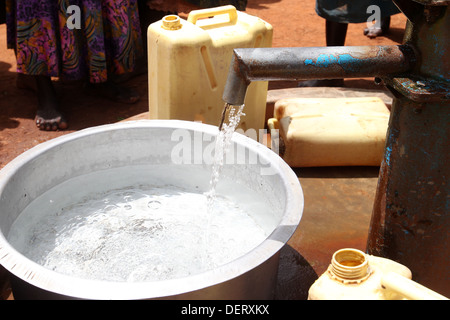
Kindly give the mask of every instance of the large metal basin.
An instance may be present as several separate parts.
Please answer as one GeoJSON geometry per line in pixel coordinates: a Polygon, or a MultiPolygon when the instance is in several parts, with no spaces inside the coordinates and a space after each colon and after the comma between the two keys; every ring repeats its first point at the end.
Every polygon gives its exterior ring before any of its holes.
{"type": "Polygon", "coordinates": [[[236,183],[237,189],[241,186],[257,191],[273,208],[270,212],[271,217],[254,217],[272,223],[270,236],[248,253],[215,269],[184,278],[145,282],[111,282],[76,278],[49,270],[30,260],[20,253],[7,241],[8,233],[13,223],[25,207],[47,190],[73,177],[108,169],[128,166],[149,165],[162,166],[161,183],[167,178],[173,183],[180,181],[194,185],[206,191],[209,184],[211,165],[193,157],[191,163],[180,163],[179,159],[174,161],[173,151],[182,143],[181,136],[197,139],[201,136],[204,143],[200,147],[192,145],[192,154],[209,146],[208,139],[216,137],[218,131],[217,127],[198,123],[172,120],[145,120],[96,127],[65,135],[41,144],[27,151],[6,165],[0,172],[0,263],[11,273],[13,292],[16,299],[26,298],[30,299],[49,298],[78,299],[269,299],[273,297],[276,281],[280,250],[294,233],[300,221],[303,209],[303,194],[297,177],[287,164],[276,154],[264,146],[249,138],[235,132],[232,148],[239,151],[239,160],[225,165],[223,176],[236,183]],[[175,171],[180,173],[178,177],[173,176],[175,171]]]}

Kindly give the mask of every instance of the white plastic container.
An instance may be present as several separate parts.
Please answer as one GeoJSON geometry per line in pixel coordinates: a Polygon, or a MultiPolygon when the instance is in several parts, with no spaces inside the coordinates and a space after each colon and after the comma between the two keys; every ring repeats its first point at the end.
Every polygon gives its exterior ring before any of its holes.
{"type": "Polygon", "coordinates": [[[390,113],[386,106],[381,99],[376,97],[346,98],[301,98],[283,99],[276,102],[274,109],[274,118],[269,119],[268,126],[272,129],[279,129],[280,137],[284,141],[285,149],[283,158],[291,167],[336,166],[379,166],[382,160],[390,113]]]}
{"type": "MultiPolygon", "coordinates": [[[[258,18],[238,11],[232,5],[189,12],[188,21],[174,15],[166,16],[161,20],[150,25],[148,29],[148,45],[149,109],[150,119],[174,119],[194,121],[200,121],[208,124],[219,125],[224,104],[222,97],[234,48],[263,47],[270,47],[272,42],[272,35],[273,31],[271,25],[258,18]]],[[[241,118],[240,128],[246,130],[252,128],[257,130],[264,128],[267,91],[267,82],[253,82],[249,87],[246,98],[244,111],[246,115],[241,118]]]]}
{"type": "Polygon", "coordinates": [[[350,248],[346,248],[336,251],[333,255],[330,266],[325,273],[320,276],[310,288],[308,298],[310,300],[447,300],[447,298],[427,288],[412,280],[412,273],[407,267],[392,260],[376,256],[368,255],[359,250],[350,248]]]}

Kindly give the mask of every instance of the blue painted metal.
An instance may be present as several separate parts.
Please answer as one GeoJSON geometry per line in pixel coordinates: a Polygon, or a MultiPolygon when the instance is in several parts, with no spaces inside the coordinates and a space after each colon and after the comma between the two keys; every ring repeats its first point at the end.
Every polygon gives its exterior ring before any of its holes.
{"type": "Polygon", "coordinates": [[[356,78],[361,77],[397,75],[412,69],[416,60],[414,51],[407,45],[393,46],[348,46],[326,47],[278,48],[245,48],[235,49],[233,59],[230,66],[230,72],[224,89],[223,100],[231,105],[241,105],[244,101],[247,87],[251,81],[264,80],[296,80],[319,79],[356,78]]]}

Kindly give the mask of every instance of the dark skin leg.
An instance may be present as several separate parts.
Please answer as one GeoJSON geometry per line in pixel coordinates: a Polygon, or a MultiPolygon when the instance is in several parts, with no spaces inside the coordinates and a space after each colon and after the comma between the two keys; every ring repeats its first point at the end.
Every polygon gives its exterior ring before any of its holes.
{"type": "MultiPolygon", "coordinates": [[[[344,46],[348,27],[348,23],[342,23],[334,22],[326,20],[326,46],[344,46]]],[[[324,80],[312,80],[300,82],[298,86],[301,87],[342,87],[344,84],[343,79],[328,79],[324,80]]]]}
{"type": "Polygon", "coordinates": [[[334,22],[326,20],[326,45],[329,46],[344,46],[345,44],[346,36],[348,27],[348,23],[342,23],[334,22]]]}
{"type": "MultiPolygon", "coordinates": [[[[59,105],[55,90],[51,81],[51,78],[47,76],[34,76],[19,74],[16,80],[16,84],[19,88],[28,89],[35,91],[38,97],[38,107],[35,118],[36,125],[40,130],[53,131],[67,129],[68,124],[61,112],[57,111],[59,105]]],[[[15,47],[14,51],[17,57],[17,50],[15,47]]]]}
{"type": "MultiPolygon", "coordinates": [[[[33,76],[36,82],[36,91],[38,98],[38,108],[35,119],[36,125],[40,130],[51,131],[62,130],[67,129],[68,123],[63,114],[59,110],[59,105],[56,93],[50,77],[44,76],[33,76]]],[[[104,83],[94,84],[87,84],[88,91],[93,94],[102,96],[113,101],[131,104],[137,102],[140,97],[138,93],[131,89],[126,87],[114,84],[111,80],[104,83]]]]}
{"type": "Polygon", "coordinates": [[[40,130],[50,131],[63,130],[67,128],[68,124],[61,112],[59,110],[59,105],[55,90],[50,77],[46,76],[32,76],[35,78],[38,100],[38,108],[35,119],[36,125],[40,130]]]}

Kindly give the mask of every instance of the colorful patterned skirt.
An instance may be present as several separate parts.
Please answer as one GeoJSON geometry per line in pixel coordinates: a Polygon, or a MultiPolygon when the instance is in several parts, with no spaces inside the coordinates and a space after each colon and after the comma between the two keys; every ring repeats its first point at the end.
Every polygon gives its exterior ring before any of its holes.
{"type": "Polygon", "coordinates": [[[93,83],[105,82],[109,74],[121,74],[134,71],[137,60],[143,56],[144,52],[142,42],[138,10],[137,0],[6,0],[7,20],[7,36],[8,48],[16,50],[17,72],[32,75],[42,75],[72,80],[88,79],[93,83]],[[76,6],[69,8],[72,4],[76,6]]]}

